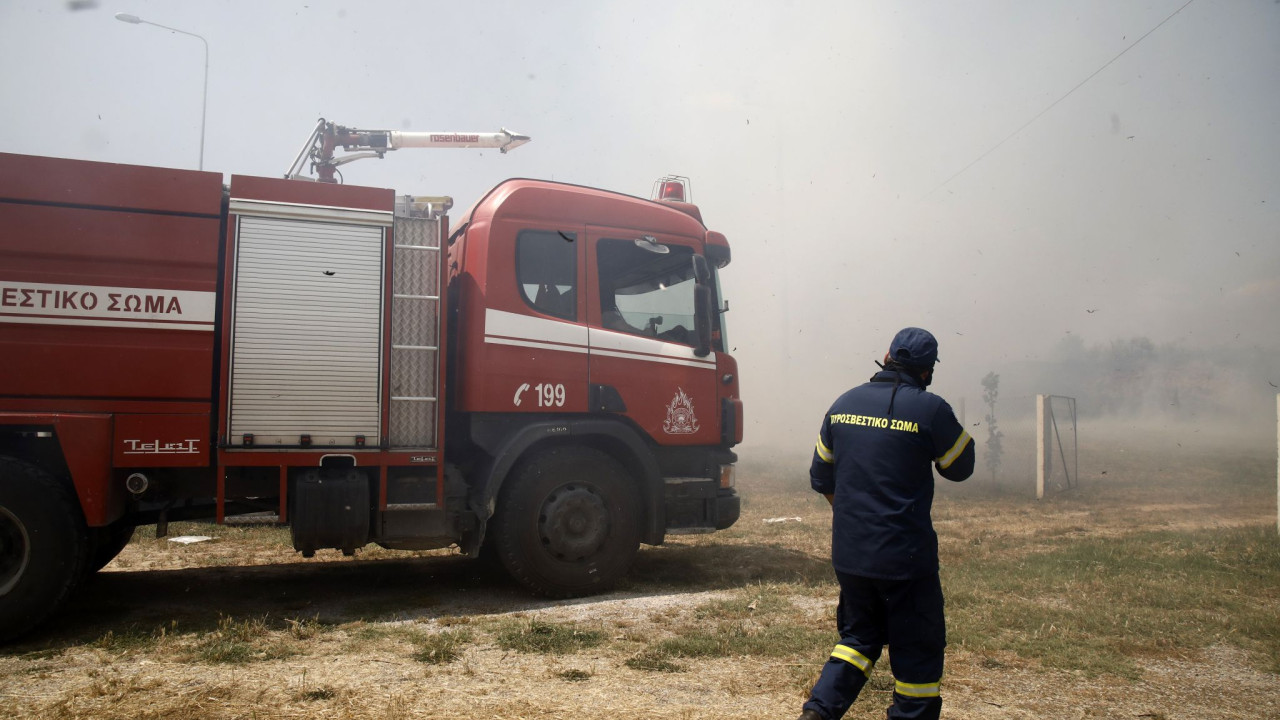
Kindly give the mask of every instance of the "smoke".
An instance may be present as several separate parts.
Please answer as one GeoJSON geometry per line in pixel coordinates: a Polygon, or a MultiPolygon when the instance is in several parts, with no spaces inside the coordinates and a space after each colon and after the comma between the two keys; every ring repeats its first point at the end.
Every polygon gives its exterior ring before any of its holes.
{"type": "Polygon", "coordinates": [[[1192,422],[1202,418],[1218,422],[1229,420],[1239,424],[1263,423],[1274,410],[1271,396],[1276,393],[1276,384],[1268,379],[1280,375],[1280,363],[1271,353],[1256,349],[1230,354],[1218,348],[1191,347],[1182,343],[1157,344],[1145,337],[1131,337],[1091,345],[1071,336],[1060,342],[1043,362],[1023,364],[1021,382],[1078,399],[1081,417],[1130,419],[1141,418],[1192,422]]]}
{"type": "MultiPolygon", "coordinates": [[[[1267,446],[1276,439],[1276,397],[1280,390],[1280,355],[1256,347],[1230,354],[1217,347],[1197,347],[1180,342],[1157,343],[1141,335],[1088,344],[1076,336],[1068,336],[1037,353],[1037,358],[991,364],[987,377],[999,375],[999,396],[995,411],[1006,456],[999,473],[1015,484],[1034,474],[1036,395],[1049,395],[1074,399],[1076,415],[1074,428],[1065,401],[1053,404],[1063,433],[1072,427],[1083,447],[1101,441],[1124,444],[1125,438],[1150,449],[1166,445],[1184,451],[1267,446]]],[[[800,475],[805,471],[824,410],[847,387],[834,383],[828,388],[811,381],[804,396],[807,407],[781,401],[786,421],[773,417],[752,421],[742,454],[762,454],[780,463],[785,458],[800,475]]],[[[982,382],[977,378],[963,391],[954,391],[962,384],[930,388],[947,399],[978,443],[979,475],[990,475],[985,469],[989,423],[982,382]]],[[[763,396],[755,394],[754,408],[779,398],[766,387],[763,396]]]]}
{"type": "MultiPolygon", "coordinates": [[[[803,474],[824,411],[840,392],[869,378],[898,328],[922,326],[939,337],[941,358],[933,386],[982,438],[981,378],[993,372],[1001,377],[999,415],[1011,469],[1037,393],[1077,396],[1082,426],[1198,428],[1228,437],[1272,437],[1280,344],[1280,93],[1275,93],[1280,7],[1273,3],[1194,3],[1111,64],[1093,74],[1182,4],[1101,2],[957,3],[715,1],[675,4],[477,2],[449,7],[375,1],[358,13],[335,1],[209,4],[138,1],[129,11],[209,39],[207,169],[272,177],[282,172],[319,115],[352,126],[448,131],[519,130],[535,140],[513,153],[395,153],[343,167],[346,181],[414,194],[449,195],[464,209],[506,176],[541,177],[646,196],[655,177],[688,175],[708,226],[730,238],[734,261],[723,271],[729,344],[739,361],[747,428],[741,456],[793,457],[803,474]]],[[[122,24],[84,1],[84,11],[44,13],[39,3],[0,3],[0,90],[10,109],[0,117],[0,151],[194,168],[201,129],[203,54],[199,41],[151,27],[122,24]]]]}

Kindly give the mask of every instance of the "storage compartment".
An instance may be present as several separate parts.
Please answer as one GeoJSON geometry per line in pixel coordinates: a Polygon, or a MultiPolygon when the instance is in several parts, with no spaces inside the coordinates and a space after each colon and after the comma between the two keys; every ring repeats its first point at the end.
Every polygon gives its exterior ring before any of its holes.
{"type": "Polygon", "coordinates": [[[237,220],[233,292],[228,443],[232,446],[275,447],[376,447],[380,442],[384,253],[384,227],[373,224],[350,224],[287,218],[239,216],[237,220]]]}

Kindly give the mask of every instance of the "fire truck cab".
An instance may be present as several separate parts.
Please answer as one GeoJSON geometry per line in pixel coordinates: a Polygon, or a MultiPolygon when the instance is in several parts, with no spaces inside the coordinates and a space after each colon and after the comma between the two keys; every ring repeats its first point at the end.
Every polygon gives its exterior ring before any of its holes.
{"type": "Polygon", "coordinates": [[[521,496],[544,475],[593,477],[598,485],[574,485],[542,509],[538,526],[513,536],[520,523],[500,517],[494,537],[500,557],[541,545],[558,557],[580,555],[584,550],[556,538],[570,536],[588,547],[621,527],[606,527],[604,506],[639,508],[624,530],[647,543],[660,544],[665,532],[707,531],[729,527],[739,514],[730,447],[741,440],[742,424],[736,365],[727,353],[716,272],[730,261],[725,237],[704,228],[694,206],[657,203],[594,189],[532,180],[510,180],[496,187],[465,217],[449,248],[450,306],[454,314],[451,365],[469,369],[453,377],[449,439],[461,445],[449,458],[464,458],[464,475],[478,479],[470,485],[469,505],[483,515],[535,501],[521,496]],[[572,524],[584,517],[597,523],[580,531],[572,524]],[[502,482],[511,477],[529,478],[515,483],[502,482]]]}

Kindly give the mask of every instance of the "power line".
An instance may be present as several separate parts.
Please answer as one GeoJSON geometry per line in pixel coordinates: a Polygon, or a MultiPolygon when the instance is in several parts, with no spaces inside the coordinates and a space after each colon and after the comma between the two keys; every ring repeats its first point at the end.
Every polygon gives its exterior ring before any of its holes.
{"type": "Polygon", "coordinates": [[[926,199],[994,152],[1091,80],[1161,27],[1196,0],[1187,0],[1187,2],[1172,13],[1151,29],[1136,40],[1033,117],[979,156],[941,183],[927,194],[926,199]]]}

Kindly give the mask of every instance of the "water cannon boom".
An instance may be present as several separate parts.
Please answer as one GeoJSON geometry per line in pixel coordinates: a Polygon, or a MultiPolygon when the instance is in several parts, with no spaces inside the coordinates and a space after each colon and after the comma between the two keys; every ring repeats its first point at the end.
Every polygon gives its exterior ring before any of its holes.
{"type": "Polygon", "coordinates": [[[364,130],[337,125],[320,118],[311,135],[300,151],[285,177],[289,179],[302,179],[303,167],[309,162],[311,171],[315,172],[320,182],[335,182],[336,167],[360,159],[372,157],[382,158],[386,152],[406,148],[495,148],[505,153],[530,141],[530,137],[503,129],[495,133],[453,132],[416,132],[381,130],[364,130]],[[337,157],[333,154],[340,148],[348,154],[337,157]]]}

